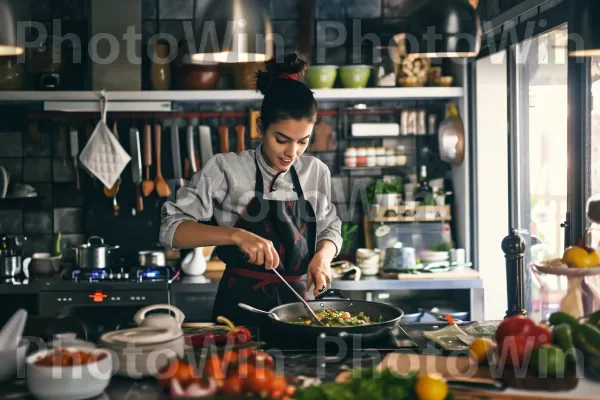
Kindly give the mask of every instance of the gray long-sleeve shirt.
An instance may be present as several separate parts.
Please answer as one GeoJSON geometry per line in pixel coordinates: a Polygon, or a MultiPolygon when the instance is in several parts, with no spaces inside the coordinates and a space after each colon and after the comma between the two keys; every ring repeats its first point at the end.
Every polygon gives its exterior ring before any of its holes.
{"type": "MultiPolygon", "coordinates": [[[[213,217],[219,226],[233,226],[249,202],[255,195],[256,170],[255,153],[264,181],[264,198],[272,200],[295,200],[299,197],[294,190],[290,171],[278,172],[268,166],[262,155],[260,144],[256,150],[248,150],[238,154],[234,153],[218,154],[212,157],[202,169],[193,176],[189,186],[177,190],[176,201],[167,201],[163,206],[161,216],[160,241],[163,246],[171,249],[174,234],[178,225],[185,220],[198,221],[208,221],[213,217]]],[[[342,245],[341,221],[338,217],[335,206],[331,202],[331,176],[328,167],[320,160],[311,156],[301,156],[294,163],[304,195],[315,211],[317,226],[317,242],[328,239],[336,245],[338,255],[342,245]]]]}

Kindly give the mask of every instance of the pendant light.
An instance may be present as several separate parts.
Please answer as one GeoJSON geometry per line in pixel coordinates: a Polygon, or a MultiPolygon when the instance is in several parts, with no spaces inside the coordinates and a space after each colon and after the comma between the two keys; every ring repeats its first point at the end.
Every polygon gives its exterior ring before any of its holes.
{"type": "Polygon", "coordinates": [[[569,51],[569,56],[580,57],[600,56],[600,25],[598,21],[600,17],[600,1],[596,0],[578,0],[573,3],[572,21],[569,22],[569,34],[571,45],[576,46],[569,51]]]}
{"type": "Polygon", "coordinates": [[[407,53],[425,57],[453,57],[457,58],[472,57],[478,55],[480,49],[482,32],[481,22],[477,12],[469,0],[428,0],[409,16],[409,29],[405,36],[406,49],[407,53]]]}
{"type": "Polygon", "coordinates": [[[271,21],[267,12],[258,0],[212,0],[206,7],[203,15],[199,16],[196,22],[196,52],[190,56],[193,63],[214,62],[230,63],[247,62],[263,62],[272,58],[271,44],[273,39],[272,26],[271,21]]]}
{"type": "Polygon", "coordinates": [[[16,26],[13,9],[9,0],[0,0],[0,56],[16,56],[21,55],[24,51],[23,47],[19,46],[17,42],[16,26]]]}

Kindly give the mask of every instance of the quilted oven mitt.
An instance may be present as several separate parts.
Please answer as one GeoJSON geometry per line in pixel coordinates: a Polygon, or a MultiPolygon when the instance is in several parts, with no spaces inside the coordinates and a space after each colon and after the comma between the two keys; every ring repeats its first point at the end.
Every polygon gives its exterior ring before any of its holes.
{"type": "Polygon", "coordinates": [[[130,155],[125,151],[104,121],[100,120],[86,145],[80,154],[79,159],[81,163],[87,171],[101,181],[105,187],[113,187],[124,169],[131,159],[130,155]]]}

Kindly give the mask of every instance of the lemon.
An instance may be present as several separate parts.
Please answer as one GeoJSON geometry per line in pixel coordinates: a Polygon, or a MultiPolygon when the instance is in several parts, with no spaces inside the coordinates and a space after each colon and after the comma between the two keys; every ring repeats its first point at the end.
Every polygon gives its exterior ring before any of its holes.
{"type": "Polygon", "coordinates": [[[419,400],[445,400],[448,394],[448,388],[447,384],[441,376],[437,374],[422,375],[418,378],[414,388],[415,393],[419,400]]]}
{"type": "Polygon", "coordinates": [[[478,338],[474,340],[469,349],[471,358],[475,360],[479,363],[484,363],[491,359],[493,355],[494,343],[490,339],[484,338],[478,338]]]}

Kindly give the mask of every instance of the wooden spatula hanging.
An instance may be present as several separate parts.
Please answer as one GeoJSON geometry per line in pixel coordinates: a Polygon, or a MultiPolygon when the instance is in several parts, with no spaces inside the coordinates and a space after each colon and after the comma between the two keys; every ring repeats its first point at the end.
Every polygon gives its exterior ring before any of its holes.
{"type": "Polygon", "coordinates": [[[171,192],[167,182],[165,180],[162,175],[161,166],[161,140],[162,135],[161,131],[161,127],[159,123],[156,123],[154,127],[155,152],[156,160],[156,174],[154,183],[156,191],[159,197],[166,197],[170,196],[171,192]]]}
{"type": "Polygon", "coordinates": [[[228,153],[229,151],[229,128],[222,122],[220,126],[218,128],[218,132],[220,143],[220,152],[223,153],[228,153]]]}
{"type": "Polygon", "coordinates": [[[235,128],[236,134],[236,149],[237,153],[239,153],[245,151],[245,138],[246,126],[240,123],[238,124],[237,124],[235,128]]]}

